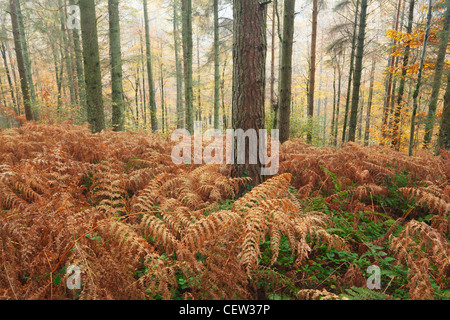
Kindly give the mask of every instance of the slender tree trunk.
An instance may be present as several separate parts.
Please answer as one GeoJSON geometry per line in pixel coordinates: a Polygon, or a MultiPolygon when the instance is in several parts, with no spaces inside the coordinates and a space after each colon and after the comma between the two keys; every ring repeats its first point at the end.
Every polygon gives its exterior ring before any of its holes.
{"type": "Polygon", "coordinates": [[[175,59],[176,75],[176,84],[177,96],[176,100],[177,120],[177,128],[179,129],[184,127],[184,121],[183,98],[183,77],[182,62],[180,58],[179,51],[180,44],[179,43],[179,0],[174,0],[173,9],[173,22],[174,44],[175,59]]]}
{"type": "Polygon", "coordinates": [[[192,5],[191,0],[182,0],[182,27],[183,49],[184,74],[185,102],[185,118],[186,124],[185,126],[188,131],[194,133],[193,101],[193,71],[192,67],[193,63],[193,51],[192,28],[192,5]]]}
{"type": "Polygon", "coordinates": [[[62,38],[62,43],[63,45],[61,49],[62,57],[63,62],[64,60],[67,76],[67,80],[69,89],[70,99],[71,106],[74,106],[76,103],[75,91],[73,78],[72,69],[70,62],[70,53],[69,55],[70,50],[66,30],[66,19],[67,21],[65,10],[64,11],[65,6],[63,4],[62,0],[58,0],[58,4],[60,8],[60,30],[62,38]]]}
{"type": "Polygon", "coordinates": [[[412,156],[413,154],[414,144],[416,125],[416,118],[418,107],[418,99],[422,82],[424,64],[427,50],[427,46],[429,38],[431,28],[432,18],[433,0],[429,0],[429,6],[427,18],[427,24],[423,44],[423,48],[419,68],[418,73],[418,77],[416,87],[413,96],[413,107],[411,119],[411,123],[409,145],[409,155],[412,156]]]}
{"type": "Polygon", "coordinates": [[[33,116],[31,106],[31,100],[28,82],[26,72],[24,59],[23,55],[21,42],[19,29],[19,25],[16,10],[16,0],[10,0],[10,12],[12,24],[13,34],[16,56],[18,67],[21,85],[23,100],[25,109],[26,121],[33,121],[33,116]]]}
{"type": "Polygon", "coordinates": [[[276,11],[277,11],[276,7],[277,3],[273,1],[272,12],[272,24],[271,47],[271,63],[270,67],[271,72],[270,83],[270,108],[272,112],[273,125],[272,125],[274,129],[278,128],[278,105],[276,100],[275,102],[275,50],[276,28],[276,11]]]}
{"type": "Polygon", "coordinates": [[[155,87],[153,78],[152,61],[151,53],[150,34],[148,12],[148,5],[147,0],[143,0],[144,8],[145,33],[146,45],[147,69],[148,80],[149,94],[149,101],[150,107],[151,123],[152,131],[155,132],[158,130],[157,109],[156,103],[155,92],[155,87]]]}
{"type": "Polygon", "coordinates": [[[439,154],[443,148],[450,152],[450,72],[447,77],[447,85],[446,92],[444,98],[444,105],[439,134],[436,153],[439,154]]]}
{"type": "MultiPolygon", "coordinates": [[[[265,4],[260,4],[259,0],[233,0],[233,15],[234,20],[233,45],[233,129],[241,129],[245,132],[250,129],[256,130],[258,136],[259,130],[264,128],[265,71],[267,47],[266,38],[266,20],[267,8],[265,4]]],[[[245,145],[245,164],[238,164],[236,160],[237,152],[235,152],[235,165],[232,171],[232,177],[239,177],[248,176],[252,179],[250,183],[252,186],[256,186],[263,182],[261,159],[257,157],[257,164],[251,164],[249,160],[250,147],[247,142],[245,145]]],[[[258,142],[257,147],[259,150],[259,141],[262,137],[258,137],[258,142]]]]}
{"type": "Polygon", "coordinates": [[[197,35],[197,104],[198,102],[196,116],[197,121],[202,121],[202,109],[201,90],[201,72],[200,55],[199,42],[199,38],[197,35]]]}
{"type": "Polygon", "coordinates": [[[138,128],[139,126],[139,99],[140,81],[140,65],[138,64],[136,72],[135,87],[135,96],[136,114],[136,122],[138,128]]]}
{"type": "Polygon", "coordinates": [[[218,4],[219,0],[213,0],[214,8],[214,128],[219,130],[220,120],[220,63],[219,30],[219,21],[218,4]]]}
{"type": "Polygon", "coordinates": [[[225,130],[228,129],[228,124],[226,111],[225,104],[225,74],[227,63],[227,59],[225,59],[223,67],[221,83],[221,92],[222,104],[223,122],[223,126],[225,130]]]}
{"type": "Polygon", "coordinates": [[[370,133],[371,120],[372,112],[373,97],[374,91],[374,82],[376,65],[376,61],[375,56],[373,59],[372,66],[370,74],[370,86],[369,91],[368,104],[366,122],[365,132],[364,139],[364,143],[367,147],[369,145],[370,133]]]}
{"type": "Polygon", "coordinates": [[[450,0],[445,1],[446,13],[444,22],[444,26],[440,38],[440,42],[438,55],[436,63],[436,69],[433,82],[432,88],[432,92],[429,105],[428,115],[425,122],[425,133],[424,140],[423,144],[425,149],[429,149],[432,139],[435,120],[435,117],[437,106],[441,85],[442,78],[445,67],[445,60],[447,51],[450,28],[450,0]]]}
{"type": "Polygon", "coordinates": [[[367,12],[368,0],[361,0],[361,6],[360,21],[358,35],[358,41],[356,54],[355,61],[355,69],[353,83],[353,90],[351,108],[349,128],[349,141],[355,142],[355,136],[356,132],[357,120],[359,101],[359,95],[361,83],[362,70],[363,64],[364,52],[364,48],[366,29],[367,12]]]}
{"type": "Polygon", "coordinates": [[[80,10],[82,37],[85,77],[88,120],[92,126],[92,130],[95,134],[105,129],[105,121],[104,106],[102,92],[102,81],[100,65],[98,40],[97,29],[97,20],[94,0],[79,0],[80,10]]]}
{"type": "MultiPolygon", "coordinates": [[[[393,72],[388,71],[388,76],[386,88],[386,94],[383,111],[382,135],[382,145],[386,144],[388,137],[388,126],[389,114],[392,97],[394,90],[392,90],[393,76],[393,72]]],[[[399,26],[401,9],[403,0],[399,0],[397,10],[397,12],[394,24],[394,31],[398,31],[399,26]]],[[[394,67],[396,58],[395,55],[391,55],[389,62],[389,67],[394,67]]],[[[393,41],[393,46],[392,50],[394,51],[397,44],[397,40],[395,38],[393,41]]]]}
{"type": "Polygon", "coordinates": [[[26,71],[27,79],[29,85],[31,101],[35,104],[36,96],[35,89],[31,71],[31,62],[30,62],[28,46],[25,33],[25,29],[23,20],[22,8],[21,10],[20,0],[16,0],[16,9],[18,21],[20,37],[21,41],[22,48],[25,67],[26,71]]]}
{"type": "Polygon", "coordinates": [[[316,56],[317,34],[318,7],[318,0],[313,0],[312,21],[311,49],[310,62],[309,86],[308,97],[308,123],[309,123],[308,127],[307,142],[312,144],[312,132],[313,130],[312,119],[314,115],[314,108],[315,88],[316,66],[316,56]]]}
{"type": "Polygon", "coordinates": [[[142,37],[142,33],[140,33],[140,61],[139,61],[142,72],[142,91],[143,95],[142,100],[142,106],[141,111],[144,124],[145,127],[147,127],[147,98],[146,100],[147,95],[146,84],[146,80],[145,67],[146,61],[144,53],[144,42],[142,37]]]}
{"type": "Polygon", "coordinates": [[[114,131],[124,131],[124,104],[122,76],[121,38],[119,8],[119,0],[108,0],[109,24],[110,51],[111,61],[112,101],[112,125],[114,131]]]}
{"type": "Polygon", "coordinates": [[[0,49],[2,57],[4,63],[5,71],[6,74],[9,87],[9,90],[14,108],[15,108],[18,115],[20,116],[20,109],[16,100],[16,96],[15,96],[13,83],[11,77],[10,70],[8,64],[6,53],[6,49],[4,44],[2,41],[0,49]]]}
{"type": "MultiPolygon", "coordinates": [[[[338,133],[340,114],[340,104],[341,100],[342,84],[342,74],[341,65],[339,59],[338,60],[337,66],[338,74],[338,90],[337,94],[336,111],[336,115],[334,137],[334,145],[337,146],[338,138],[338,133]]],[[[345,63],[345,57],[343,57],[343,66],[345,63]]]]}
{"type": "Polygon", "coordinates": [[[352,39],[352,43],[350,59],[350,66],[348,82],[347,89],[346,104],[345,104],[343,129],[342,136],[342,141],[345,142],[347,141],[347,130],[349,114],[352,85],[354,69],[355,56],[358,31],[358,21],[359,11],[361,0],[357,0],[356,4],[355,13],[354,27],[352,39]]]}
{"type": "MultiPolygon", "coordinates": [[[[76,68],[77,76],[77,81],[79,96],[80,103],[82,108],[82,121],[86,120],[87,111],[86,96],[86,92],[84,75],[83,62],[83,55],[80,42],[80,37],[79,32],[77,28],[73,28],[72,30],[75,59],[76,68]]],[[[71,5],[75,5],[75,0],[70,0],[69,3],[71,5]]]]}
{"type": "MultiPolygon", "coordinates": [[[[397,106],[394,115],[393,125],[392,142],[393,148],[398,151],[400,148],[400,142],[399,144],[400,136],[399,128],[400,122],[401,114],[403,106],[403,99],[405,88],[407,71],[407,67],[409,62],[410,54],[411,49],[409,44],[407,44],[403,60],[403,64],[402,73],[398,95],[397,106]]],[[[407,34],[411,34],[412,33],[414,14],[415,4],[415,0],[410,0],[410,6],[408,19],[407,34]]]]}
{"type": "Polygon", "coordinates": [[[280,124],[280,143],[283,143],[290,139],[290,127],[292,80],[292,65],[293,43],[295,12],[295,0],[285,0],[284,13],[283,31],[282,54],[281,71],[279,100],[280,124]]]}
{"type": "MultiPolygon", "coordinates": [[[[52,46],[53,58],[55,73],[55,77],[57,89],[57,115],[59,116],[61,111],[62,105],[62,80],[60,75],[58,57],[58,52],[55,48],[55,47],[52,42],[51,48],[52,46]]],[[[62,71],[61,69],[61,73],[62,75],[62,71]]]]}

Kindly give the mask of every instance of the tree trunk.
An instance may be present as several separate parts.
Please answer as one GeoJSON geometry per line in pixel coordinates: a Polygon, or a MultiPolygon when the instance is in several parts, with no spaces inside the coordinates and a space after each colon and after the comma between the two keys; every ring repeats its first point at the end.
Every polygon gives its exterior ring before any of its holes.
{"type": "Polygon", "coordinates": [[[18,116],[19,115],[20,117],[20,109],[16,100],[15,94],[14,93],[14,89],[8,64],[7,58],[6,55],[6,50],[5,46],[3,42],[1,42],[1,46],[0,49],[2,57],[4,63],[5,71],[7,78],[7,82],[8,80],[10,94],[12,99],[13,105],[16,110],[18,116]]]}
{"type": "Polygon", "coordinates": [[[219,0],[213,0],[214,8],[214,128],[219,130],[220,118],[220,75],[220,59],[219,36],[219,23],[218,4],[219,0]]]}
{"type": "Polygon", "coordinates": [[[223,67],[221,83],[221,93],[222,103],[223,121],[223,126],[225,130],[228,129],[228,124],[226,111],[225,104],[225,74],[227,63],[227,59],[225,59],[223,67]]]}
{"type": "Polygon", "coordinates": [[[29,52],[27,43],[26,39],[25,30],[23,19],[22,8],[21,10],[20,0],[16,0],[16,9],[17,15],[21,42],[23,53],[24,62],[26,71],[27,79],[29,85],[31,101],[35,104],[36,96],[35,89],[31,71],[31,63],[29,57],[29,52]]]}
{"type": "Polygon", "coordinates": [[[358,25],[358,16],[360,5],[361,0],[357,0],[356,4],[355,13],[355,18],[353,26],[354,27],[352,39],[352,44],[350,60],[350,66],[348,82],[347,89],[346,104],[345,104],[343,129],[342,136],[342,142],[347,142],[347,133],[348,119],[350,107],[350,102],[352,85],[354,69],[354,64],[355,58],[356,48],[358,25]]]}
{"type": "Polygon", "coordinates": [[[436,63],[436,69],[433,82],[432,88],[432,92],[429,105],[429,109],[427,118],[425,122],[425,133],[423,145],[425,149],[429,149],[432,139],[436,112],[439,95],[441,86],[441,82],[443,74],[445,67],[445,60],[447,51],[450,28],[450,0],[445,1],[446,13],[444,22],[444,26],[440,38],[440,42],[438,55],[436,63]]]}
{"type": "Polygon", "coordinates": [[[75,91],[73,78],[72,69],[70,61],[70,53],[69,55],[70,50],[66,30],[66,20],[67,20],[62,0],[58,0],[58,4],[60,8],[60,30],[62,37],[62,42],[63,46],[61,49],[62,54],[62,58],[64,61],[66,70],[69,89],[70,95],[70,100],[71,106],[74,106],[76,103],[75,91]]]}
{"type": "Polygon", "coordinates": [[[444,107],[442,116],[441,121],[439,136],[438,140],[436,153],[440,155],[441,149],[445,149],[450,152],[450,74],[448,74],[447,81],[447,85],[446,92],[444,98],[444,107]]]}
{"type": "Polygon", "coordinates": [[[94,0],[79,0],[80,10],[83,50],[85,77],[88,120],[92,127],[93,133],[98,133],[105,129],[105,121],[104,106],[102,92],[102,81],[99,56],[99,51],[97,29],[97,20],[94,0]]]}
{"type": "Polygon", "coordinates": [[[155,132],[158,130],[157,109],[156,103],[155,92],[155,87],[153,78],[152,61],[151,55],[150,32],[149,28],[148,7],[147,0],[143,0],[144,10],[145,32],[146,46],[147,68],[149,91],[149,101],[150,107],[151,123],[152,131],[155,132]]]}
{"type": "MultiPolygon", "coordinates": [[[[388,76],[386,88],[386,94],[383,111],[382,135],[382,145],[384,145],[388,138],[388,123],[390,107],[392,97],[393,93],[392,86],[393,78],[393,74],[389,69],[388,76]]],[[[401,10],[402,4],[402,0],[399,0],[398,5],[397,11],[396,18],[394,22],[394,31],[398,31],[401,10]]],[[[392,54],[389,61],[389,67],[394,67],[396,57],[392,54]]],[[[395,38],[393,41],[393,50],[395,50],[395,46],[397,45],[397,41],[395,38]]]]}
{"type": "MultiPolygon", "coordinates": [[[[80,36],[77,28],[73,28],[72,30],[75,58],[77,77],[77,82],[78,88],[79,98],[83,113],[82,120],[86,120],[87,111],[86,96],[86,92],[84,75],[82,51],[80,41],[80,36]]],[[[75,5],[75,0],[71,0],[68,2],[72,5],[75,5]]]]}
{"type": "Polygon", "coordinates": [[[112,125],[114,131],[124,131],[124,99],[123,94],[122,71],[121,42],[119,7],[119,0],[108,0],[109,24],[110,49],[111,63],[112,99],[112,125]]]}
{"type": "Polygon", "coordinates": [[[367,12],[368,0],[361,0],[361,6],[360,21],[358,35],[358,41],[356,54],[355,61],[355,67],[353,83],[353,90],[351,108],[349,128],[349,141],[355,142],[356,128],[357,124],[357,120],[359,101],[359,97],[361,81],[364,53],[365,33],[366,28],[367,12]]]}
{"type": "Polygon", "coordinates": [[[19,73],[22,93],[25,110],[26,120],[31,122],[33,119],[31,104],[31,100],[29,87],[27,78],[24,59],[23,55],[21,42],[19,29],[19,25],[16,10],[16,0],[10,0],[10,13],[11,17],[13,34],[15,49],[16,57],[19,73]]]}
{"type": "Polygon", "coordinates": [[[307,142],[312,144],[312,132],[313,130],[312,119],[314,115],[314,108],[315,86],[316,64],[316,55],[317,33],[318,6],[318,0],[313,0],[312,21],[311,49],[310,62],[309,86],[308,95],[308,113],[307,111],[308,118],[308,127],[307,142]]]}
{"type": "Polygon", "coordinates": [[[176,75],[176,88],[177,96],[176,100],[177,120],[177,128],[180,129],[184,127],[184,121],[183,98],[183,77],[182,62],[179,55],[179,4],[178,0],[174,0],[173,9],[173,22],[174,44],[175,59],[176,75]]]}
{"type": "Polygon", "coordinates": [[[193,71],[192,67],[193,63],[193,51],[192,28],[192,5],[191,0],[182,0],[182,30],[183,48],[183,52],[185,92],[185,119],[186,123],[185,127],[190,133],[194,132],[193,103],[193,71]]]}
{"type": "MultiPolygon", "coordinates": [[[[409,62],[410,54],[411,49],[409,43],[405,49],[405,53],[404,55],[402,73],[398,95],[397,106],[394,115],[393,126],[392,141],[392,145],[395,150],[399,151],[400,147],[400,138],[401,132],[399,132],[399,128],[402,108],[403,106],[403,99],[405,88],[407,71],[407,67],[409,62]]],[[[407,33],[409,36],[412,32],[414,15],[415,4],[415,0],[410,0],[410,7],[408,20],[407,33]]]]}
{"type": "Polygon", "coordinates": [[[433,0],[429,0],[429,7],[427,17],[427,24],[423,44],[423,48],[419,68],[418,73],[418,77],[416,87],[413,96],[413,107],[411,119],[411,123],[409,145],[409,155],[412,156],[413,154],[415,134],[416,124],[416,117],[418,106],[418,99],[422,82],[423,72],[424,65],[426,56],[427,48],[431,27],[432,20],[432,16],[433,0]]]}
{"type": "Polygon", "coordinates": [[[197,35],[197,104],[198,102],[196,116],[197,121],[202,121],[202,109],[201,90],[201,68],[200,59],[199,38],[197,35]]]}
{"type": "Polygon", "coordinates": [[[283,143],[290,139],[290,127],[292,80],[292,65],[293,43],[295,12],[295,0],[285,0],[284,13],[283,33],[282,52],[281,72],[280,85],[279,102],[280,124],[280,143],[283,143]]]}
{"type": "Polygon", "coordinates": [[[375,75],[376,61],[375,56],[373,59],[372,66],[370,74],[370,86],[369,91],[368,104],[366,122],[365,132],[364,139],[364,143],[367,147],[369,144],[370,133],[371,117],[373,100],[374,86],[374,79],[375,75]]]}
{"type": "MultiPolygon", "coordinates": [[[[233,93],[233,126],[234,130],[241,129],[245,132],[252,129],[259,135],[259,130],[264,128],[265,71],[267,47],[266,38],[266,5],[262,4],[257,0],[233,0],[233,15],[234,19],[233,46],[233,83],[232,87],[233,93]]],[[[247,142],[245,145],[245,164],[238,164],[236,160],[237,152],[235,152],[235,165],[232,173],[233,177],[242,177],[247,176],[252,179],[250,183],[252,186],[256,186],[263,182],[263,177],[261,174],[262,165],[259,156],[256,164],[251,164],[249,160],[250,149],[247,142]]],[[[257,147],[259,150],[259,141],[261,137],[258,137],[258,142],[257,147]]]]}

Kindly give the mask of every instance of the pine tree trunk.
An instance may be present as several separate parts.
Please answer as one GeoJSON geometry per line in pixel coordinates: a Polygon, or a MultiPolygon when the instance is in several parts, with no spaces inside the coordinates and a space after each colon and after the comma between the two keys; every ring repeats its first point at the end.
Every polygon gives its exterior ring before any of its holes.
{"type": "Polygon", "coordinates": [[[119,0],[108,0],[109,24],[110,53],[111,59],[112,106],[112,125],[114,131],[124,131],[124,99],[123,94],[122,71],[121,42],[119,7],[119,0]]]}
{"type": "Polygon", "coordinates": [[[10,12],[12,24],[13,34],[16,56],[20,79],[22,93],[25,110],[26,120],[31,121],[33,120],[33,116],[31,106],[31,100],[29,86],[27,79],[24,59],[23,55],[21,42],[19,29],[19,25],[16,10],[16,0],[10,0],[10,12]]]}
{"type": "MultiPolygon", "coordinates": [[[[267,12],[266,5],[261,5],[258,0],[233,0],[233,15],[234,20],[233,45],[233,83],[232,87],[233,93],[233,126],[234,130],[241,129],[245,132],[250,129],[256,130],[259,136],[259,130],[264,128],[265,71],[267,47],[266,38],[266,16],[267,12]]],[[[263,182],[263,177],[261,173],[262,166],[259,156],[256,164],[250,164],[249,157],[250,148],[247,142],[245,145],[245,164],[238,164],[235,157],[235,165],[231,175],[234,177],[242,177],[247,176],[252,179],[250,183],[252,186],[256,186],[263,182]]]]}
{"type": "Polygon", "coordinates": [[[447,51],[450,28],[450,1],[448,0],[445,2],[446,12],[443,29],[440,38],[440,42],[438,55],[436,63],[436,69],[433,82],[432,88],[432,92],[429,105],[428,115],[425,122],[425,133],[424,140],[423,144],[425,149],[429,149],[433,135],[433,131],[434,127],[436,110],[441,86],[441,82],[443,74],[445,67],[445,60],[447,51]]]}
{"type": "Polygon", "coordinates": [[[192,5],[191,0],[182,0],[182,28],[183,50],[184,73],[185,103],[185,127],[190,133],[194,132],[193,102],[193,51],[192,26],[192,5]]]}
{"type": "Polygon", "coordinates": [[[148,79],[149,91],[149,101],[150,107],[151,123],[152,131],[155,132],[158,130],[157,109],[156,103],[155,92],[155,87],[153,78],[152,61],[151,53],[150,34],[148,12],[148,7],[147,0],[143,0],[144,10],[145,32],[146,46],[147,68],[148,79]]]}
{"type": "Polygon", "coordinates": [[[98,133],[105,129],[105,121],[104,106],[102,92],[102,81],[100,65],[98,40],[97,29],[97,20],[94,0],[79,0],[80,10],[83,49],[84,67],[85,73],[86,95],[88,116],[88,120],[92,127],[93,133],[98,133]]]}
{"type": "Polygon", "coordinates": [[[353,90],[351,108],[349,128],[349,141],[355,142],[356,128],[357,124],[357,120],[359,101],[359,97],[361,81],[364,53],[365,33],[366,28],[367,12],[368,0],[361,0],[361,6],[360,21],[358,35],[358,41],[356,54],[355,61],[355,69],[353,83],[353,90]]]}
{"type": "Polygon", "coordinates": [[[285,0],[284,13],[283,33],[282,52],[280,87],[279,99],[280,133],[280,143],[283,143],[290,139],[290,127],[292,80],[292,65],[293,43],[295,12],[295,0],[285,0]]]}

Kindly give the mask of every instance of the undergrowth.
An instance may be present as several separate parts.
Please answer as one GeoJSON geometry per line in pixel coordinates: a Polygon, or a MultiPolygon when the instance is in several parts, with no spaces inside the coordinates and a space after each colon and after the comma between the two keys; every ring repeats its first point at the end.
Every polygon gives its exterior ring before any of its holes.
{"type": "Polygon", "coordinates": [[[436,158],[425,152],[414,158],[380,147],[365,147],[349,143],[340,149],[312,147],[299,140],[287,141],[280,150],[280,173],[238,198],[237,191],[248,185],[248,177],[231,178],[231,167],[216,165],[173,165],[171,158],[173,144],[166,135],[107,131],[93,135],[85,128],[64,123],[59,125],[28,125],[0,133],[0,299],[322,299],[449,299],[449,231],[450,196],[450,158],[448,153],[436,158]],[[378,266],[381,271],[381,288],[373,291],[367,288],[369,266],[378,266]],[[70,290],[66,284],[71,274],[67,272],[72,265],[80,268],[81,288],[70,290]]]}

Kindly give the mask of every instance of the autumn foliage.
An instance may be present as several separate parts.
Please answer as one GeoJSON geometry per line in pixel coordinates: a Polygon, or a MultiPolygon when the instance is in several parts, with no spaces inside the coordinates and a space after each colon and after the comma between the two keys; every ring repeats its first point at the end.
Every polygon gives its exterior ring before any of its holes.
{"type": "MultiPolygon", "coordinates": [[[[336,288],[327,287],[321,283],[309,284],[305,270],[325,250],[363,254],[369,251],[369,243],[356,243],[334,231],[333,218],[346,212],[361,213],[373,221],[395,220],[388,232],[371,243],[386,246],[397,263],[407,268],[407,289],[411,299],[432,299],[436,285],[446,288],[450,269],[449,223],[450,197],[448,182],[450,175],[450,156],[434,157],[427,153],[411,158],[386,148],[348,144],[341,149],[312,147],[299,140],[287,141],[280,151],[281,169],[279,174],[237,199],[236,190],[248,183],[248,178],[230,178],[230,167],[215,165],[191,166],[173,164],[171,160],[172,143],[170,137],[160,134],[105,131],[92,135],[87,128],[64,123],[59,125],[37,125],[29,123],[20,128],[2,132],[0,140],[0,299],[254,299],[267,298],[276,293],[292,299],[339,298],[343,290],[365,279],[364,271],[352,264],[339,269],[336,288]],[[81,268],[82,287],[79,291],[66,288],[67,270],[72,264],[81,268]],[[405,211],[388,203],[394,194],[410,206],[405,211]],[[403,174],[405,181],[394,189],[388,184],[403,174]],[[286,247],[292,260],[288,265],[279,261],[286,258],[286,247]],[[420,219],[432,214],[429,222],[420,219]]],[[[358,227],[360,215],[354,215],[352,223],[358,227]]]]}

